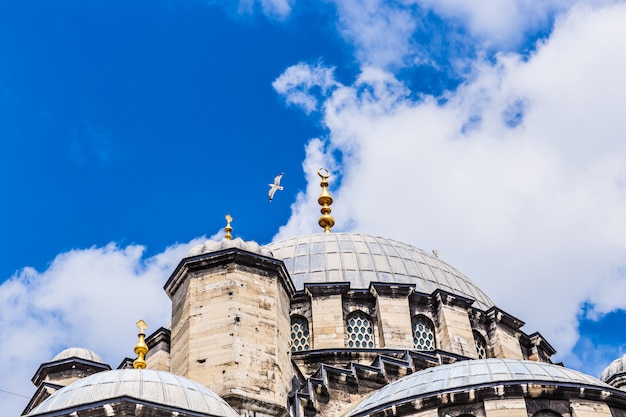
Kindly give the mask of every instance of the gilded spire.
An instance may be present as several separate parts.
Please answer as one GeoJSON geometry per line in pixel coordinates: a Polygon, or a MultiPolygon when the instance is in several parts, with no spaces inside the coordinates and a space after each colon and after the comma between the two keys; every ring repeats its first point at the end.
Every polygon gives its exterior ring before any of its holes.
{"type": "Polygon", "coordinates": [[[227,224],[225,228],[224,229],[225,233],[226,233],[224,238],[230,240],[232,239],[232,235],[231,233],[233,229],[232,230],[231,224],[232,220],[233,220],[230,214],[227,214],[225,217],[227,224]]]}
{"type": "Polygon", "coordinates": [[[330,233],[330,229],[333,227],[335,222],[333,217],[330,215],[331,211],[330,205],[333,203],[333,199],[328,190],[328,178],[330,177],[330,173],[326,168],[321,168],[318,170],[318,174],[322,180],[320,184],[322,188],[322,192],[318,199],[318,203],[322,206],[321,210],[322,216],[319,218],[318,223],[324,230],[324,233],[330,233]]]}
{"type": "Polygon", "coordinates": [[[146,355],[148,351],[148,347],[145,341],[145,335],[144,331],[148,326],[144,320],[139,320],[136,324],[140,331],[138,335],[138,341],[134,348],[134,352],[138,355],[136,359],[133,363],[133,367],[136,369],[145,369],[146,367],[145,355],[146,355]]]}

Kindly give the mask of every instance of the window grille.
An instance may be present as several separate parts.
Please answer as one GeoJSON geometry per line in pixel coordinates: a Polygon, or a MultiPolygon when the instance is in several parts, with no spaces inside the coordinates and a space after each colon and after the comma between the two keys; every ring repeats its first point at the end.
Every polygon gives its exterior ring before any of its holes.
{"type": "Polygon", "coordinates": [[[310,349],[309,327],[307,318],[297,315],[291,317],[291,352],[300,351],[305,351],[310,349]]]}
{"type": "Polygon", "coordinates": [[[346,346],[350,348],[374,348],[374,342],[373,325],[371,319],[364,313],[360,311],[356,311],[349,314],[347,318],[346,346]]]}
{"type": "Polygon", "coordinates": [[[413,316],[412,323],[413,343],[415,349],[422,350],[431,351],[436,349],[436,343],[433,323],[423,315],[413,316]]]}
{"type": "Polygon", "coordinates": [[[476,331],[473,331],[474,339],[477,351],[478,357],[479,359],[483,359],[487,358],[486,345],[485,339],[483,338],[481,334],[476,331]]]}

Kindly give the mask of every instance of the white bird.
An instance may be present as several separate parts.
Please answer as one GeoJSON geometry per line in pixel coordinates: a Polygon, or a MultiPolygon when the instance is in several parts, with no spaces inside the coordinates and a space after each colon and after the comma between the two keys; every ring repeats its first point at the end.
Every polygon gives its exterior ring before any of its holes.
{"type": "Polygon", "coordinates": [[[285,173],[281,173],[274,178],[274,180],[273,184],[268,184],[270,188],[268,195],[269,197],[270,203],[272,200],[274,195],[277,190],[283,190],[283,188],[280,184],[281,179],[284,174],[285,173]]]}

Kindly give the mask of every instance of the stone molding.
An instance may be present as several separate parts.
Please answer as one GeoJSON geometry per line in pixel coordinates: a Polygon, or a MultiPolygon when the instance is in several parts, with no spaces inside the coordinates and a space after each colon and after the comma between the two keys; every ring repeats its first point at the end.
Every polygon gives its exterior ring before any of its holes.
{"type": "Polygon", "coordinates": [[[200,270],[204,271],[224,266],[230,264],[235,264],[248,267],[267,272],[276,276],[279,280],[290,298],[295,294],[295,287],[285,267],[283,261],[243,250],[238,248],[230,248],[215,252],[207,253],[191,257],[185,258],[180,262],[164,286],[164,289],[170,298],[172,298],[188,274],[200,270]]]}

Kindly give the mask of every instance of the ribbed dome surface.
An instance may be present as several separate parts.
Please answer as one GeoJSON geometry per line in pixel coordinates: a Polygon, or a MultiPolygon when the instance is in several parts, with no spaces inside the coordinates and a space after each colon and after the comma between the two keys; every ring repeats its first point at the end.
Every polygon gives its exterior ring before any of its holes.
{"type": "Polygon", "coordinates": [[[101,372],[79,380],[68,386],[56,392],[34,409],[28,416],[38,415],[48,412],[67,409],[100,401],[122,397],[131,397],[139,400],[201,413],[211,416],[228,417],[238,417],[237,413],[220,397],[203,386],[183,377],[165,371],[133,369],[124,369],[101,372]]]}
{"type": "Polygon", "coordinates": [[[493,358],[489,359],[462,361],[423,370],[402,378],[397,381],[382,388],[371,396],[367,398],[350,413],[347,417],[355,417],[367,415],[373,411],[401,404],[423,396],[495,383],[514,382],[529,382],[555,384],[566,383],[572,383],[587,386],[594,386],[604,389],[611,389],[610,386],[595,378],[577,371],[551,364],[522,360],[493,358]]]}
{"type": "Polygon", "coordinates": [[[279,241],[266,245],[275,258],[283,260],[297,289],[303,289],[305,283],[350,282],[352,288],[367,288],[371,282],[381,282],[415,284],[417,291],[429,294],[436,290],[440,289],[475,300],[474,306],[486,310],[494,305],[487,295],[483,292],[471,281],[457,270],[436,257],[410,245],[384,238],[352,233],[328,233],[310,235],[279,241]]]}
{"type": "Polygon", "coordinates": [[[101,357],[89,349],[77,347],[72,347],[64,350],[55,356],[52,360],[53,361],[61,360],[69,358],[74,357],[100,363],[104,363],[101,357]]]}
{"type": "Polygon", "coordinates": [[[601,373],[600,379],[605,382],[615,375],[619,373],[623,373],[626,369],[626,354],[620,358],[616,359],[609,364],[601,373]]]}
{"type": "Polygon", "coordinates": [[[244,241],[240,238],[233,239],[223,239],[219,241],[208,240],[204,243],[196,246],[191,249],[187,256],[188,257],[196,256],[217,251],[235,248],[258,254],[271,257],[273,255],[268,250],[257,243],[253,241],[244,241]]]}

